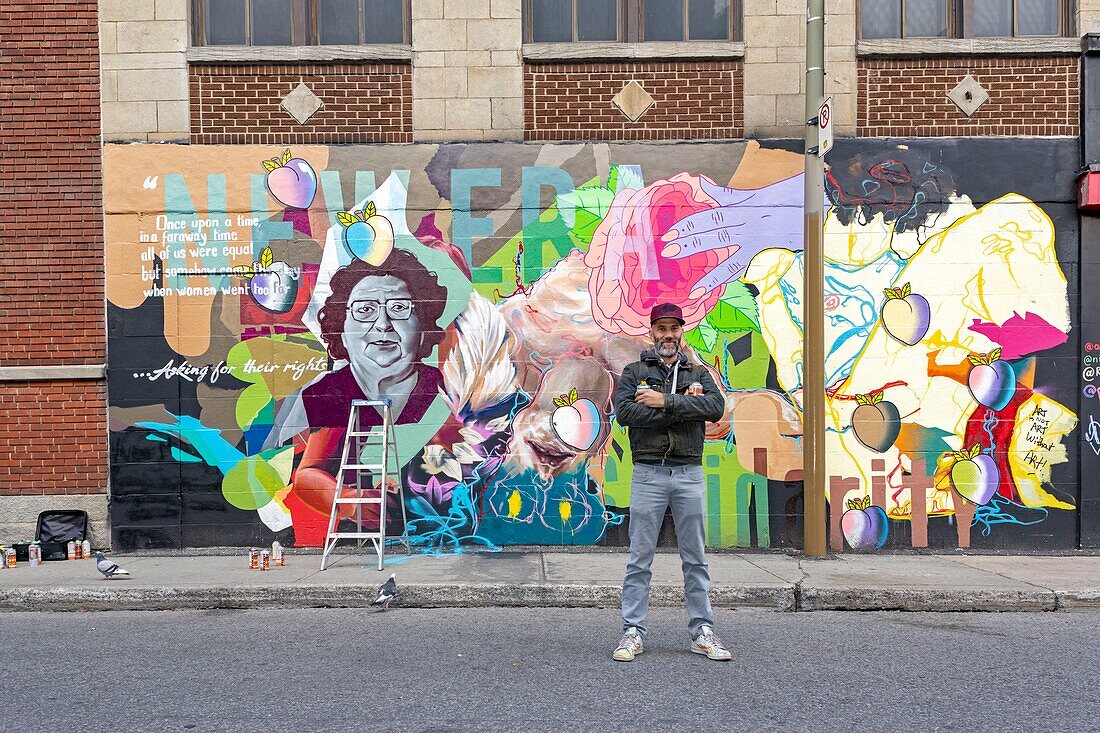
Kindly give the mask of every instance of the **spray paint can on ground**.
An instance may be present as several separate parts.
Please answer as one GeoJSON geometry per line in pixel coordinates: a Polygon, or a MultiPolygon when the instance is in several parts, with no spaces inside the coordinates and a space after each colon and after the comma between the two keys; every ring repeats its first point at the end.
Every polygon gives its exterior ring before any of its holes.
{"type": "Polygon", "coordinates": [[[269,570],[270,566],[271,551],[266,549],[265,549],[260,552],[260,564],[259,569],[263,571],[269,570]]]}
{"type": "Polygon", "coordinates": [[[38,542],[33,542],[28,549],[28,564],[31,566],[36,566],[41,564],[41,548],[38,542]]]}
{"type": "Polygon", "coordinates": [[[76,559],[76,544],[74,540],[69,540],[66,545],[67,557],[68,560],[72,560],[76,559]]]}
{"type": "Polygon", "coordinates": [[[285,565],[285,557],[284,550],[281,544],[277,539],[272,543],[271,556],[273,565],[277,567],[281,567],[285,565]]]}
{"type": "Polygon", "coordinates": [[[257,569],[259,566],[259,552],[258,548],[251,548],[249,551],[249,569],[257,569]]]}
{"type": "Polygon", "coordinates": [[[5,557],[4,557],[6,568],[15,568],[17,564],[16,556],[16,552],[14,548],[8,548],[5,553],[5,557]]]}
{"type": "Polygon", "coordinates": [[[86,539],[82,541],[82,554],[85,559],[93,557],[92,556],[90,541],[86,539]]]}

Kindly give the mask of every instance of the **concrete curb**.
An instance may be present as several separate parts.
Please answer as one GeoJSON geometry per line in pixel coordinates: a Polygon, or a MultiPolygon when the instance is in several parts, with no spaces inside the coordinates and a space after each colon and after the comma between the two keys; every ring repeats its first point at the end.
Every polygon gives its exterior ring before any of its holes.
{"type": "MultiPolygon", "coordinates": [[[[45,611],[172,610],[300,608],[331,607],[358,608],[369,606],[377,591],[377,584],[236,586],[179,588],[175,587],[125,588],[122,581],[116,581],[112,586],[100,588],[24,588],[0,589],[0,611],[45,611]]],[[[620,601],[620,585],[510,584],[407,584],[402,586],[397,606],[410,607],[617,607],[620,601]]],[[[756,607],[787,611],[795,610],[795,590],[793,586],[716,588],[712,593],[712,602],[717,608],[756,607]]],[[[651,590],[651,606],[675,606],[683,605],[684,595],[681,586],[654,585],[651,590]]]]}
{"type": "Polygon", "coordinates": [[[1055,591],[1058,599],[1058,606],[1059,610],[1067,610],[1100,611],[1100,590],[1096,589],[1088,590],[1076,590],[1072,591],[1062,590],[1055,591]]]}
{"type": "MultiPolygon", "coordinates": [[[[1100,590],[1042,590],[851,588],[823,588],[784,584],[772,586],[728,586],[712,589],[712,603],[719,608],[762,608],[785,612],[848,611],[1001,612],[1048,612],[1062,610],[1100,611],[1100,590]]],[[[98,588],[77,587],[0,589],[0,611],[46,611],[51,612],[133,610],[287,609],[327,607],[338,608],[366,608],[375,595],[377,584],[180,587],[126,587],[123,580],[98,588]]],[[[620,602],[619,584],[544,584],[457,583],[453,584],[403,584],[397,605],[405,607],[518,607],[615,608],[620,602]]],[[[676,608],[684,603],[682,586],[663,584],[651,587],[651,606],[676,608]]]]}
{"type": "Polygon", "coordinates": [[[984,589],[915,589],[885,588],[818,588],[803,585],[800,589],[797,610],[802,612],[829,610],[877,611],[884,610],[942,612],[984,611],[989,612],[1023,612],[1056,611],[1059,605],[1057,593],[1042,589],[1013,591],[984,589]]]}

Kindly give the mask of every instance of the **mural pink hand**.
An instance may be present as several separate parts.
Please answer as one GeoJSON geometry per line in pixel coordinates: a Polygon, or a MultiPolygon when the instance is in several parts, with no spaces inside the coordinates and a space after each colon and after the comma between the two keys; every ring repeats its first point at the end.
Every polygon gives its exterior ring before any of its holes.
{"type": "Polygon", "coordinates": [[[673,259],[662,254],[667,244],[663,238],[682,219],[718,207],[718,202],[704,191],[704,184],[713,188],[716,184],[704,178],[682,173],[670,179],[657,181],[641,190],[625,190],[616,195],[609,212],[595,232],[584,263],[590,269],[589,284],[595,322],[605,331],[640,336],[649,333],[649,312],[654,305],[663,302],[675,303],[683,309],[686,330],[695,327],[717,303],[722,293],[721,288],[693,295],[701,273],[709,272],[736,252],[739,247],[718,247],[673,259]]]}

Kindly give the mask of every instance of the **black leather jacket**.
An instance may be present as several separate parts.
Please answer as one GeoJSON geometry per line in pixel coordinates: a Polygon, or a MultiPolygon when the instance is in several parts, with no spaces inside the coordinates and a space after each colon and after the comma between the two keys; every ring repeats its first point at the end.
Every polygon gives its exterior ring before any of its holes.
{"type": "Polygon", "coordinates": [[[672,369],[652,349],[641,353],[641,360],[630,364],[624,369],[614,396],[616,420],[628,429],[632,458],[635,463],[654,463],[701,464],[706,421],[718,422],[725,414],[725,397],[715,384],[708,370],[700,365],[690,363],[682,353],[672,369]],[[666,405],[663,409],[647,407],[635,401],[636,388],[643,378],[651,388],[666,393],[666,405]],[[685,390],[694,382],[701,383],[703,395],[684,395],[685,390]]]}

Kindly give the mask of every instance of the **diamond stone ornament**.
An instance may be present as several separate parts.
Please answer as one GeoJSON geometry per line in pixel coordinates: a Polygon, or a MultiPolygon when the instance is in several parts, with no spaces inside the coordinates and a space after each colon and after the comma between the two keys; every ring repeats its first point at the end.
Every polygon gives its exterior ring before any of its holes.
{"type": "Polygon", "coordinates": [[[612,103],[627,117],[634,123],[654,105],[654,98],[636,81],[632,80],[612,99],[612,103]]]}
{"type": "Polygon", "coordinates": [[[948,95],[949,99],[967,116],[971,116],[989,99],[989,95],[983,87],[971,75],[967,75],[964,79],[957,84],[948,95]]]}
{"type": "Polygon", "coordinates": [[[305,124],[324,104],[303,81],[283,99],[281,106],[300,124],[305,124]]]}

